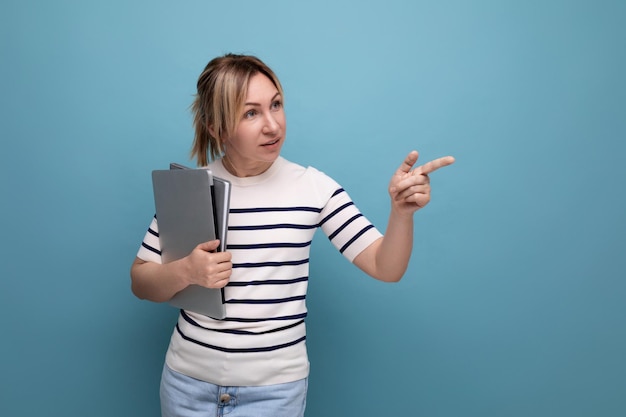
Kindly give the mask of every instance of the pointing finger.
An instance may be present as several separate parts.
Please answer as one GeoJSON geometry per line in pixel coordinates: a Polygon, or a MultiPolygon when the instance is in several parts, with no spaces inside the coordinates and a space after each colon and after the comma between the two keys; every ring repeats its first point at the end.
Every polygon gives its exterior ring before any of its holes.
{"type": "Polygon", "coordinates": [[[451,156],[445,156],[447,157],[438,158],[416,168],[414,171],[416,174],[427,175],[435,171],[440,168],[450,165],[455,162],[455,158],[451,156]]]}

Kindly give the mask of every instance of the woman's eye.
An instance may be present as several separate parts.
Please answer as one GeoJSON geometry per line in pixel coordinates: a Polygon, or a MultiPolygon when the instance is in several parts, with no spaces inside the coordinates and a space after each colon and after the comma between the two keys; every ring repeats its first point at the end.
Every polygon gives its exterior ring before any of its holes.
{"type": "Polygon", "coordinates": [[[272,103],[272,109],[280,109],[282,106],[282,102],[278,100],[272,103]]]}
{"type": "Polygon", "coordinates": [[[244,114],[244,118],[251,118],[255,116],[256,114],[256,110],[249,110],[244,114]]]}

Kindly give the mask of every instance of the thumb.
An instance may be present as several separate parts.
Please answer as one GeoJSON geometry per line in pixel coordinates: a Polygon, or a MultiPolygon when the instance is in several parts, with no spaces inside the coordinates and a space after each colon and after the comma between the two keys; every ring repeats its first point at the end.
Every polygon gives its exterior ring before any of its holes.
{"type": "Polygon", "coordinates": [[[214,251],[219,247],[219,243],[220,241],[216,239],[217,240],[213,240],[201,243],[195,247],[198,249],[206,252],[210,252],[214,251]]]}

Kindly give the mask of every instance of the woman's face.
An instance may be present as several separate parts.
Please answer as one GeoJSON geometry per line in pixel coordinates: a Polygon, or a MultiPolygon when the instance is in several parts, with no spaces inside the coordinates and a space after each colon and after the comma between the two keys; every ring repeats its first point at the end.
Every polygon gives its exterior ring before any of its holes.
{"type": "Polygon", "coordinates": [[[267,170],[279,155],[286,135],[286,122],[282,98],[277,89],[269,78],[262,74],[256,74],[250,78],[244,108],[241,114],[240,119],[234,134],[225,141],[226,167],[238,176],[250,176],[257,175],[267,170]]]}

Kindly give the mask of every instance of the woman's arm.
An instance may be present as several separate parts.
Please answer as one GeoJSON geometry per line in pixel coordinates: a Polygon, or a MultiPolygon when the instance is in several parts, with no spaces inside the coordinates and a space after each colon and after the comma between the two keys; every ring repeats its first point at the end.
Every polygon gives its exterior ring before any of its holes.
{"type": "Polygon", "coordinates": [[[413,216],[416,211],[426,206],[430,200],[430,183],[428,175],[438,169],[453,163],[455,158],[449,156],[437,159],[411,170],[418,158],[418,153],[412,150],[392,178],[389,187],[389,192],[391,199],[391,211],[385,235],[374,242],[356,257],[353,262],[362,270],[374,278],[387,282],[397,282],[402,278],[408,266],[413,244],[413,216]]]}
{"type": "Polygon", "coordinates": [[[169,301],[175,294],[190,285],[195,284],[210,288],[222,288],[228,283],[232,270],[231,256],[229,252],[213,252],[219,245],[218,239],[198,245],[187,257],[165,264],[160,264],[153,262],[147,262],[137,257],[130,268],[132,292],[139,298],[157,302],[169,301]]]}

